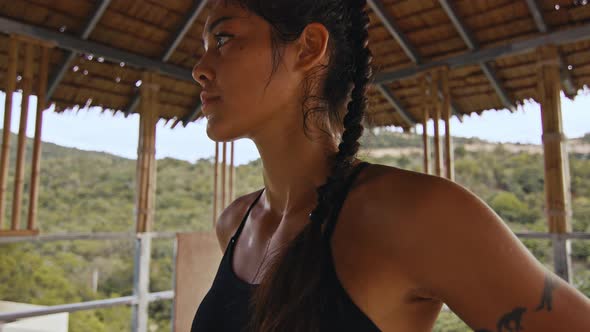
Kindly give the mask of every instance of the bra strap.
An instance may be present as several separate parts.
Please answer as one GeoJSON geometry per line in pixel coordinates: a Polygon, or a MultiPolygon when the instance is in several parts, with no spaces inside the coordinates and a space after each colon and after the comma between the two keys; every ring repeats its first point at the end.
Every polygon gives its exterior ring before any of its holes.
{"type": "Polygon", "coordinates": [[[356,178],[365,167],[369,165],[369,162],[362,161],[353,169],[346,181],[345,185],[342,189],[340,194],[337,194],[334,204],[334,208],[329,218],[326,222],[324,233],[324,237],[329,241],[331,237],[333,232],[341,209],[353,183],[356,178]]]}
{"type": "Polygon", "coordinates": [[[251,203],[238,228],[232,237],[233,240],[237,239],[237,238],[240,234],[242,230],[249,215],[251,210],[258,201],[265,189],[264,187],[260,192],[255,200],[251,203]]]}

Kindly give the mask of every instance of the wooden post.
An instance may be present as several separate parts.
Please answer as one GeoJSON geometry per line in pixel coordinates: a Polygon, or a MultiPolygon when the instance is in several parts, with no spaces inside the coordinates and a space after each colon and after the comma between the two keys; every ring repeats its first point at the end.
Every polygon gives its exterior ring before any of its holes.
{"type": "Polygon", "coordinates": [[[229,184],[229,198],[228,202],[232,202],[233,201],[234,187],[234,174],[235,170],[234,161],[234,141],[231,141],[230,146],[230,163],[229,184]]]}
{"type": "Polygon", "coordinates": [[[11,120],[13,99],[13,94],[16,88],[17,65],[18,57],[18,41],[14,36],[10,36],[8,50],[8,66],[6,78],[6,95],[5,104],[4,123],[2,149],[0,159],[0,230],[4,229],[3,222],[5,214],[5,194],[7,190],[7,178],[9,165],[10,135],[11,120]]]}
{"type": "Polygon", "coordinates": [[[424,101],[423,102],[424,106],[423,107],[423,116],[422,120],[423,134],[422,136],[423,140],[423,166],[425,175],[430,173],[429,160],[429,147],[428,130],[427,125],[429,117],[429,93],[426,80],[426,76],[423,76],[420,80],[421,89],[423,94],[424,101]]]}
{"type": "Polygon", "coordinates": [[[24,175],[25,157],[26,132],[28,117],[29,100],[32,91],[33,77],[33,68],[34,46],[31,42],[26,44],[24,73],[22,80],[23,94],[22,92],[21,111],[18,139],[16,165],[14,181],[14,188],[12,212],[11,230],[18,230],[20,227],[20,219],[22,200],[22,195],[24,183],[23,181],[24,175]]]}
{"type": "Polygon", "coordinates": [[[216,224],[217,219],[218,207],[217,208],[218,194],[218,179],[219,157],[219,142],[215,142],[215,153],[214,174],[213,199],[213,220],[212,224],[214,229],[216,224]]]}
{"type": "Polygon", "coordinates": [[[50,49],[45,46],[41,46],[41,52],[40,67],[38,79],[37,101],[36,120],[34,141],[32,161],[30,186],[29,209],[27,229],[34,230],[36,225],[38,195],[40,167],[41,141],[43,114],[46,108],[46,96],[48,72],[49,60],[49,53],[50,49]]]}
{"type": "Polygon", "coordinates": [[[141,96],[140,127],[140,138],[138,146],[137,188],[138,192],[137,198],[137,211],[136,232],[141,233],[151,231],[155,214],[156,167],[155,151],[156,126],[158,118],[158,100],[157,95],[159,90],[159,86],[155,81],[155,74],[148,72],[143,72],[142,83],[140,90],[141,96]]]}
{"type": "Polygon", "coordinates": [[[226,164],[227,146],[226,142],[222,142],[222,161],[221,165],[222,169],[221,178],[221,210],[225,209],[226,205],[226,168],[227,170],[226,164]]]}
{"type": "Polygon", "coordinates": [[[438,76],[435,70],[431,71],[430,90],[430,101],[432,104],[433,113],[434,131],[434,167],[435,175],[441,176],[442,162],[441,156],[439,127],[441,111],[441,104],[439,100],[437,92],[438,90],[438,76]]]}
{"type": "Polygon", "coordinates": [[[440,78],[443,96],[442,112],[445,128],[445,140],[444,144],[445,154],[445,174],[446,178],[452,181],[456,180],[455,179],[454,164],[454,155],[450,125],[450,118],[451,114],[450,97],[451,99],[448,78],[448,67],[443,67],[440,72],[439,78],[440,78]]]}
{"type": "Polygon", "coordinates": [[[560,275],[565,280],[571,283],[571,259],[569,253],[571,247],[569,240],[565,240],[559,236],[571,231],[571,202],[569,168],[567,149],[567,141],[563,133],[560,97],[561,86],[560,79],[559,55],[556,46],[544,46],[537,49],[538,63],[538,95],[541,106],[542,129],[543,133],[542,138],[544,150],[545,194],[545,212],[548,220],[549,232],[555,235],[553,241],[556,274],[560,275]]]}

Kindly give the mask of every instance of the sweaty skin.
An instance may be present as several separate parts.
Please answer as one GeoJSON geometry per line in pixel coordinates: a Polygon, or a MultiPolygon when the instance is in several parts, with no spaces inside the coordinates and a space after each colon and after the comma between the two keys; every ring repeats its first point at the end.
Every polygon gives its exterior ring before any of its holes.
{"type": "MultiPolygon", "coordinates": [[[[543,268],[494,212],[477,197],[459,185],[438,177],[372,163],[359,175],[344,202],[331,242],[335,268],[339,279],[352,300],[383,331],[427,332],[431,330],[444,302],[474,329],[493,330],[500,326],[531,331],[590,330],[590,304],[586,298],[562,280],[554,280],[559,285],[550,297],[543,282],[551,272],[543,268]],[[543,306],[552,309],[534,311],[541,297],[543,306]]],[[[317,129],[312,118],[308,121],[309,137],[304,134],[301,104],[304,97],[301,84],[305,76],[318,65],[327,64],[329,33],[321,24],[314,23],[307,26],[299,39],[285,46],[277,71],[272,72],[270,25],[261,18],[237,6],[214,2],[205,26],[203,37],[205,52],[193,69],[193,76],[211,102],[204,105],[203,112],[207,118],[207,134],[213,140],[222,142],[246,137],[254,142],[261,156],[265,191],[251,212],[235,248],[233,268],[240,279],[256,284],[265,273],[264,267],[255,275],[267,248],[271,252],[292,239],[309,222],[308,215],[317,203],[316,188],[324,183],[329,172],[328,155],[337,152],[337,142],[317,129]]],[[[216,226],[220,247],[225,249],[256,193],[238,198],[223,211],[216,226]]]]}

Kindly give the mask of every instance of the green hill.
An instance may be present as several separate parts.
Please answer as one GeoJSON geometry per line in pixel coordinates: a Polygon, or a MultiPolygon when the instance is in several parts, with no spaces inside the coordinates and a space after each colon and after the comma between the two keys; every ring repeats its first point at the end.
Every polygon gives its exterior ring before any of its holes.
{"type": "MultiPolygon", "coordinates": [[[[114,241],[70,241],[0,245],[0,299],[5,300],[41,304],[54,304],[130,295],[132,291],[133,263],[133,243],[126,240],[114,241]],[[94,270],[99,272],[98,290],[92,290],[90,279],[94,270]]],[[[43,142],[38,220],[39,228],[45,233],[80,232],[128,232],[134,229],[135,161],[105,153],[84,151],[43,142]]],[[[510,149],[506,144],[495,144],[476,139],[455,138],[454,143],[456,181],[473,191],[490,205],[514,231],[547,231],[543,213],[543,161],[542,154],[510,149]]],[[[213,159],[201,159],[194,163],[167,158],[158,161],[155,231],[175,231],[211,229],[213,159]]],[[[367,161],[422,171],[421,136],[367,131],[362,141],[362,154],[367,161]],[[409,153],[371,155],[370,150],[393,148],[409,153]]],[[[583,153],[571,153],[570,158],[574,215],[573,222],[574,230],[590,232],[590,156],[583,153]]],[[[128,307],[77,312],[70,315],[70,331],[128,331],[131,314],[128,307]]],[[[155,240],[152,255],[151,292],[172,289],[172,240],[155,240]]],[[[590,241],[575,240],[572,251],[576,286],[590,297],[590,241]]],[[[236,196],[262,188],[260,159],[236,168],[236,196]]],[[[158,331],[169,331],[170,300],[150,305],[150,324],[158,331]]],[[[552,253],[549,240],[527,240],[523,241],[542,263],[551,267],[552,253]]],[[[11,157],[6,205],[5,226],[10,217],[17,136],[11,135],[11,157]]],[[[451,315],[443,314],[435,331],[463,331],[466,327],[451,315]]],[[[27,140],[27,163],[22,219],[26,220],[32,141],[27,140]]],[[[586,135],[580,142],[586,144],[590,135],[586,135]]]]}

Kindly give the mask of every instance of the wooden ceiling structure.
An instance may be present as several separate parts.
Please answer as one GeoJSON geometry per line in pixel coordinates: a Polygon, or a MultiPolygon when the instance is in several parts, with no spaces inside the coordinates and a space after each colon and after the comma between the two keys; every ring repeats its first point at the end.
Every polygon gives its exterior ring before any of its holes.
{"type": "MultiPolygon", "coordinates": [[[[527,99],[538,99],[536,88],[536,48],[550,43],[559,47],[564,93],[573,97],[590,79],[590,7],[585,0],[574,1],[496,0],[426,0],[414,1],[368,0],[371,20],[369,46],[374,54],[375,80],[369,94],[368,124],[375,126],[396,126],[409,128],[423,121],[423,94],[420,88],[422,74],[433,68],[447,67],[451,109],[456,117],[496,109],[513,109],[527,99]]],[[[0,65],[0,75],[6,76],[8,35],[19,34],[54,43],[55,47],[50,50],[50,70],[46,96],[48,103],[55,103],[57,112],[78,106],[98,106],[127,114],[138,112],[140,82],[143,70],[159,72],[157,80],[161,87],[159,118],[185,124],[203,117],[199,110],[199,87],[191,78],[191,70],[204,51],[199,40],[208,12],[206,1],[177,0],[158,1],[150,0],[57,0],[0,0],[0,65]]],[[[23,61],[19,61],[18,74],[23,72],[23,61]]],[[[35,69],[39,66],[39,57],[34,57],[35,69]]]]}

